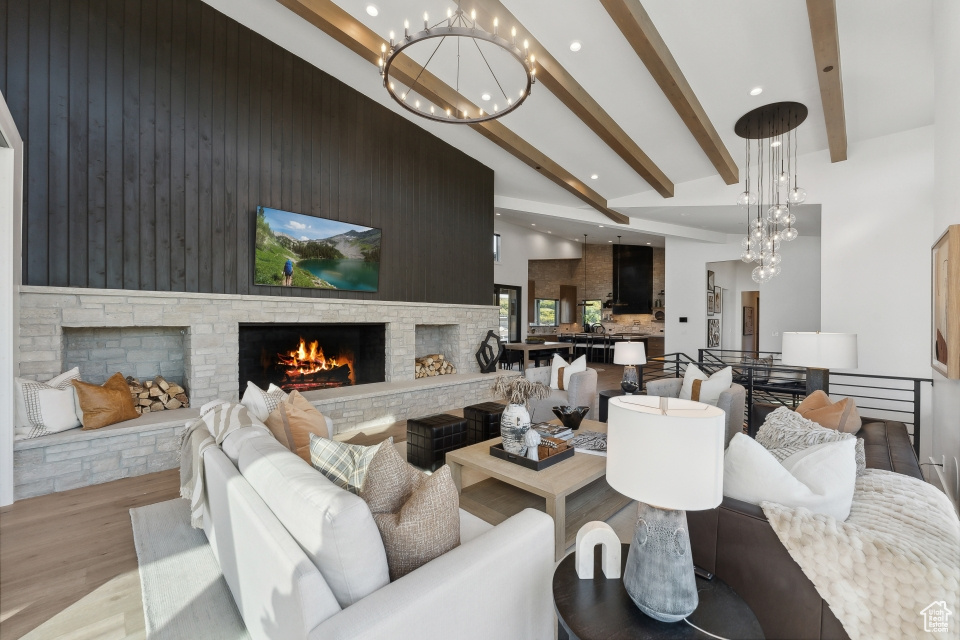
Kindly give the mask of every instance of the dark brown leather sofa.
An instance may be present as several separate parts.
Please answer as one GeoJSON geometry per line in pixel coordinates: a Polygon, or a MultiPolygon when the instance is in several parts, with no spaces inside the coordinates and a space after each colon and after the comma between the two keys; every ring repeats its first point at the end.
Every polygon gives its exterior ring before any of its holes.
{"type": "MultiPolygon", "coordinates": [[[[760,507],[726,497],[719,507],[708,511],[687,512],[694,564],[718,576],[732,587],[754,611],[768,640],[849,639],[841,625],[773,531],[760,507]]],[[[863,424],[857,436],[865,440],[866,467],[896,472],[922,479],[920,467],[903,423],[863,418],[863,424]]],[[[776,406],[758,404],[753,407],[756,424],[760,424],[776,406]]]]}

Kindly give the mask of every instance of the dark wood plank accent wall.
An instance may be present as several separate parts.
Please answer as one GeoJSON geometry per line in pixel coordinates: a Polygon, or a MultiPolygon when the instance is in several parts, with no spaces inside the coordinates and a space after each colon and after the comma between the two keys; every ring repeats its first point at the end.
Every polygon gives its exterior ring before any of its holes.
{"type": "Polygon", "coordinates": [[[492,286],[493,172],[475,160],[198,0],[0,0],[0,86],[25,142],[24,282],[33,285],[352,298],[489,305],[492,286]],[[383,229],[380,287],[376,294],[252,286],[252,224],[258,204],[383,229]]]}

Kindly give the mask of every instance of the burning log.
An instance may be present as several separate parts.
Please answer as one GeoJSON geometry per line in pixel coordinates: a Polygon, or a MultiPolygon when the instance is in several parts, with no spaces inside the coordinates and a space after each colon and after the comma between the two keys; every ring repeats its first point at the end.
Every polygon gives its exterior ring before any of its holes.
{"type": "Polygon", "coordinates": [[[177,384],[166,380],[161,376],[142,382],[129,375],[126,380],[138,414],[143,414],[167,410],[189,407],[189,401],[184,388],[177,384]]]}

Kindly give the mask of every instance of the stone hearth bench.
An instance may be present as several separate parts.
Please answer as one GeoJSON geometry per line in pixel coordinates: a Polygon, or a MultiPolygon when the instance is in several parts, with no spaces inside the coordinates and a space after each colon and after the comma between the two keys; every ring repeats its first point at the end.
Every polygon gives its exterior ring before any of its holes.
{"type": "Polygon", "coordinates": [[[493,400],[495,380],[500,374],[508,377],[519,376],[521,372],[504,370],[489,374],[475,373],[460,373],[392,382],[373,383],[354,386],[307,391],[302,395],[332,421],[336,435],[365,430],[374,430],[405,420],[443,412],[493,400]]]}
{"type": "Polygon", "coordinates": [[[199,409],[190,408],[151,413],[134,420],[122,422],[99,429],[85,431],[79,428],[28,440],[14,441],[14,470],[15,500],[107,482],[126,477],[137,476],[178,467],[178,437],[187,423],[199,416],[199,409]]]}

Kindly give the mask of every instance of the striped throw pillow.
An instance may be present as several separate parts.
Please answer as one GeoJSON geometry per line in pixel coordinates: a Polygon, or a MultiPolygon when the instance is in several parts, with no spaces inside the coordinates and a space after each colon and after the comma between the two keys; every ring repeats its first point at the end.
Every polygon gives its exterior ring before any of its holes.
{"type": "Polygon", "coordinates": [[[379,448],[384,445],[389,446],[394,445],[392,436],[382,443],[372,446],[364,446],[340,442],[310,434],[310,464],[336,485],[353,493],[359,495],[371,461],[379,448]]]}

